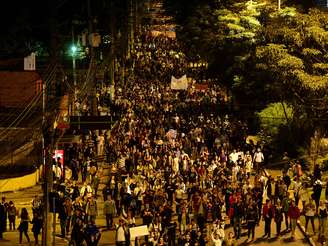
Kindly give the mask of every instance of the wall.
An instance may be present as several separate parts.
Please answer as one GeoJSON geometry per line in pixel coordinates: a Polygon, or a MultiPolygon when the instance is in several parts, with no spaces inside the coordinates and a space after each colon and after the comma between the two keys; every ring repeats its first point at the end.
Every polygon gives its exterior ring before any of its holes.
{"type": "Polygon", "coordinates": [[[316,4],[321,7],[326,8],[328,8],[328,0],[316,0],[316,4]]]}
{"type": "Polygon", "coordinates": [[[35,186],[39,181],[40,179],[41,169],[39,169],[34,172],[35,173],[30,174],[20,177],[11,178],[5,179],[1,179],[0,182],[0,193],[5,192],[14,191],[23,189],[35,186]]]}
{"type": "Polygon", "coordinates": [[[28,105],[31,100],[36,94],[41,92],[42,82],[39,74],[33,71],[0,71],[0,107],[19,108],[23,108],[28,105]]]}

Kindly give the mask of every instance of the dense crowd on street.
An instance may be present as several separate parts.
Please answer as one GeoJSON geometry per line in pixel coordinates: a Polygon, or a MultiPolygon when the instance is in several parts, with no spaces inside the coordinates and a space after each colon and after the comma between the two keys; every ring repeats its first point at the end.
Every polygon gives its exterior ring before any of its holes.
{"type": "MultiPolygon", "coordinates": [[[[314,232],[319,231],[318,237],[323,238],[327,217],[327,204],[321,197],[322,184],[320,168],[316,166],[313,184],[306,182],[299,162],[287,166],[279,177],[274,178],[267,175],[263,167],[266,157],[262,152],[262,145],[246,142],[247,132],[247,125],[224,111],[224,94],[219,86],[209,83],[205,90],[198,90],[192,85],[186,90],[171,90],[170,85],[171,76],[181,76],[187,73],[187,59],[181,51],[176,40],[161,36],[155,37],[145,34],[138,38],[141,46],[137,46],[132,56],[136,61],[123,86],[117,85],[116,98],[123,116],[110,131],[86,131],[81,133],[80,141],[66,146],[64,159],[60,158],[54,160],[53,167],[55,208],[59,218],[62,238],[70,234],[70,241],[76,245],[81,245],[84,240],[89,245],[97,245],[101,236],[99,227],[103,226],[115,232],[115,245],[130,245],[136,242],[154,246],[173,245],[189,246],[194,245],[236,245],[238,239],[242,237],[242,232],[246,227],[249,243],[259,237],[270,238],[274,235],[280,237],[283,231],[288,232],[294,239],[297,220],[303,213],[306,219],[306,230],[310,221],[314,232]],[[137,221],[140,217],[150,234],[140,240],[129,237],[129,228],[141,225],[137,221]],[[104,189],[98,190],[103,167],[111,169],[104,189]],[[97,224],[97,218],[101,209],[106,219],[106,225],[97,224]],[[261,218],[264,222],[263,235],[255,235],[255,228],[260,225],[261,218]],[[313,185],[313,194],[308,196],[308,185],[313,185]],[[321,226],[316,229],[313,221],[318,218],[321,226]],[[234,231],[226,234],[228,224],[234,231]],[[271,223],[275,224],[276,231],[271,231],[271,223]],[[98,201],[104,200],[103,206],[99,208],[98,201]],[[114,223],[114,218],[118,218],[118,223],[114,223]],[[103,158],[99,166],[99,157],[103,158]]],[[[19,231],[21,244],[23,234],[30,240],[27,233],[29,223],[33,224],[32,230],[36,241],[42,227],[42,205],[36,198],[33,202],[33,217],[32,221],[26,209],[17,212],[12,201],[7,202],[4,197],[0,206],[0,238],[5,230],[15,230],[15,217],[20,217],[19,231]]],[[[102,89],[98,98],[101,105],[106,104],[110,93],[107,87],[102,89]]]]}
{"type": "MultiPolygon", "coordinates": [[[[255,227],[259,225],[259,220],[264,219],[264,237],[270,238],[273,234],[271,228],[272,220],[276,225],[275,234],[279,237],[284,229],[295,237],[296,222],[303,212],[307,221],[313,221],[312,212],[313,200],[304,196],[305,190],[302,181],[302,169],[300,163],[290,165],[278,178],[266,177],[262,167],[265,159],[260,146],[246,143],[247,128],[244,123],[222,113],[222,93],[219,88],[212,85],[205,91],[197,91],[192,86],[186,91],[172,91],[169,85],[171,75],[180,76],[186,73],[185,58],[180,52],[176,41],[163,37],[153,38],[146,35],[141,38],[143,45],[136,53],[137,59],[134,74],[117,96],[119,100],[126,101],[124,117],[112,131],[108,149],[115,162],[111,162],[111,177],[103,192],[104,200],[109,196],[110,211],[106,216],[110,229],[115,215],[120,217],[120,223],[116,231],[116,245],[128,245],[130,241],[128,228],[135,226],[136,217],[141,217],[143,224],[148,226],[150,234],[145,241],[152,245],[204,245],[208,242],[217,245],[234,245],[241,236],[243,225],[247,227],[249,241],[255,240],[255,227]],[[234,228],[233,232],[226,236],[224,229],[227,222],[234,228]],[[300,197],[304,206],[302,211],[299,208],[300,197]]],[[[321,222],[319,237],[323,235],[327,211],[324,203],[318,204],[318,195],[315,190],[313,197],[317,204],[313,216],[318,213],[321,222]]]]}

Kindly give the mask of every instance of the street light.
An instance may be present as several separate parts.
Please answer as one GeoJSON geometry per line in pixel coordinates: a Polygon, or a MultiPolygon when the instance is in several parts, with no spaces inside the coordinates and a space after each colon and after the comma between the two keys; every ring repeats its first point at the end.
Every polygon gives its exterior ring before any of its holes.
{"type": "Polygon", "coordinates": [[[76,50],[77,52],[77,48],[74,44],[71,46],[72,56],[75,56],[76,50]]]}
{"type": "Polygon", "coordinates": [[[76,79],[76,61],[75,59],[77,51],[77,48],[74,43],[71,47],[72,60],[73,76],[74,92],[74,101],[72,107],[73,105],[72,110],[74,114],[74,109],[77,96],[76,94],[77,88],[76,89],[77,84],[76,79]]]}

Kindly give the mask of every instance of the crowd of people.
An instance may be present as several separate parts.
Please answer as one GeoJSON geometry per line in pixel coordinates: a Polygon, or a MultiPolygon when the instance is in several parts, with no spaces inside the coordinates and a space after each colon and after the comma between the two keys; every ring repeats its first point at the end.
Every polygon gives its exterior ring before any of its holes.
{"type": "Polygon", "coordinates": [[[31,202],[32,208],[33,216],[32,220],[26,208],[24,206],[19,212],[15,205],[12,201],[7,202],[5,197],[3,195],[0,205],[0,240],[3,239],[3,233],[9,231],[16,231],[16,218],[18,217],[20,220],[17,230],[19,231],[19,243],[22,244],[23,240],[23,235],[25,236],[28,243],[30,243],[30,239],[28,233],[29,224],[32,224],[32,229],[35,245],[39,245],[39,235],[41,231],[42,227],[42,214],[41,201],[37,197],[31,202]]]}
{"type": "Polygon", "coordinates": [[[75,245],[81,245],[84,241],[89,245],[96,245],[100,239],[101,235],[99,229],[96,225],[96,218],[98,215],[98,207],[97,203],[98,193],[98,189],[100,182],[99,170],[97,158],[104,155],[104,151],[107,140],[107,131],[102,132],[97,135],[95,131],[82,132],[78,143],[71,144],[65,148],[65,158],[63,161],[59,157],[53,166],[54,186],[55,191],[52,196],[55,201],[55,206],[56,212],[60,221],[61,235],[64,239],[70,233],[71,242],[75,245]]]}
{"type": "MultiPolygon", "coordinates": [[[[126,101],[124,115],[117,125],[112,129],[108,149],[116,161],[111,163],[111,177],[103,192],[104,199],[108,198],[112,208],[108,216],[110,228],[114,215],[122,216],[117,232],[116,241],[117,245],[129,245],[128,228],[135,227],[135,216],[141,216],[144,225],[148,226],[150,234],[145,240],[152,245],[204,245],[208,241],[220,246],[224,241],[229,245],[233,245],[241,236],[242,223],[246,221],[254,240],[254,230],[262,215],[263,194],[265,183],[261,166],[264,161],[264,157],[259,146],[246,144],[247,127],[244,123],[224,114],[220,88],[210,84],[206,91],[198,91],[191,87],[186,91],[175,91],[170,89],[170,75],[186,74],[184,56],[180,54],[176,41],[165,37],[154,38],[147,36],[142,38],[143,48],[138,50],[134,76],[128,79],[123,92],[117,95],[117,100],[126,101]],[[227,216],[234,228],[234,233],[226,237],[224,231],[227,216]],[[164,52],[156,52],[163,47],[164,52]],[[173,220],[176,213],[177,221],[173,220]],[[256,174],[255,179],[251,174],[256,174]]],[[[263,209],[263,218],[273,217],[271,203],[267,202],[263,209]]],[[[294,206],[288,203],[287,215],[292,217],[294,206]]],[[[272,235],[266,226],[266,237],[272,235]]],[[[286,189],[282,198],[288,193],[286,189]]],[[[295,227],[291,226],[294,233],[295,227]]]]}
{"type": "MultiPolygon", "coordinates": [[[[185,90],[172,90],[170,86],[171,76],[181,76],[188,73],[187,61],[176,40],[161,36],[153,37],[147,33],[138,38],[140,44],[133,53],[134,64],[124,83],[116,88],[115,110],[120,110],[121,117],[110,131],[97,130],[81,132],[79,142],[65,147],[65,156],[55,159],[53,164],[54,192],[51,197],[56,205],[52,210],[56,212],[60,221],[61,236],[66,238],[69,233],[71,244],[82,245],[83,241],[90,245],[97,245],[101,236],[96,220],[101,208],[106,219],[106,229],[114,231],[116,245],[130,245],[141,242],[154,246],[173,245],[189,246],[193,245],[235,245],[242,236],[243,229],[247,228],[248,242],[256,240],[255,229],[264,219],[263,238],[272,238],[271,224],[276,223],[275,235],[279,238],[284,230],[294,238],[297,220],[304,213],[307,231],[309,221],[315,234],[316,231],[314,220],[319,217],[319,236],[323,241],[327,217],[327,204],[321,197],[322,184],[320,168],[316,166],[313,178],[315,182],[311,185],[304,177],[300,163],[287,166],[279,177],[273,178],[264,171],[263,165],[267,157],[262,152],[262,146],[246,141],[247,133],[247,125],[242,121],[235,118],[226,111],[224,94],[219,85],[208,83],[205,90],[199,90],[192,84],[185,90]],[[139,225],[138,218],[142,220],[141,224],[147,226],[149,233],[142,241],[131,237],[129,229],[139,225]],[[109,168],[109,177],[100,197],[98,191],[103,168],[109,168]],[[313,184],[313,194],[308,196],[308,187],[313,184]],[[234,229],[226,235],[228,224],[234,229]],[[103,200],[103,207],[99,207],[98,200],[103,200]],[[118,223],[113,219],[118,217],[118,223]]],[[[18,214],[12,202],[7,203],[3,198],[0,208],[0,238],[9,220],[9,230],[15,230],[15,219],[18,215],[21,220],[19,228],[21,244],[23,233],[30,242],[27,232],[29,222],[33,224],[32,230],[37,244],[42,225],[41,212],[42,204],[33,205],[33,219],[31,220],[25,208],[18,214]]],[[[109,105],[110,90],[106,86],[99,90],[98,105],[109,105]]]]}
{"type": "Polygon", "coordinates": [[[247,227],[249,241],[255,240],[255,228],[259,225],[260,219],[264,220],[264,237],[272,238],[271,225],[273,220],[276,226],[276,236],[280,237],[283,231],[282,223],[286,232],[291,232],[291,238],[295,237],[296,223],[302,213],[306,216],[306,230],[309,220],[313,225],[314,215],[318,214],[320,222],[319,237],[323,238],[327,211],[326,204],[320,200],[319,181],[314,182],[313,196],[309,198],[304,195],[308,190],[302,177],[302,169],[300,163],[289,165],[283,173],[275,179],[264,172],[262,166],[265,160],[260,146],[246,143],[247,127],[244,123],[224,114],[222,94],[219,88],[212,85],[205,91],[197,91],[192,86],[186,91],[176,91],[169,89],[170,75],[184,74],[186,68],[183,55],[177,55],[180,51],[171,52],[170,47],[178,48],[176,41],[163,37],[143,37],[143,49],[138,50],[136,67],[137,73],[128,81],[123,93],[118,94],[118,99],[127,101],[124,116],[112,131],[108,148],[115,161],[111,163],[111,177],[104,191],[104,200],[108,196],[112,208],[109,217],[122,216],[116,239],[117,245],[129,244],[128,228],[135,226],[135,217],[141,216],[144,225],[148,226],[150,234],[145,240],[152,245],[203,245],[207,242],[217,245],[233,245],[242,234],[243,225],[247,227]],[[233,233],[226,236],[224,230],[227,220],[233,228],[233,233]],[[169,47],[159,55],[156,51],[156,47],[169,47]],[[313,212],[313,199],[317,209],[313,212]],[[298,206],[301,198],[303,207],[298,206]]]}

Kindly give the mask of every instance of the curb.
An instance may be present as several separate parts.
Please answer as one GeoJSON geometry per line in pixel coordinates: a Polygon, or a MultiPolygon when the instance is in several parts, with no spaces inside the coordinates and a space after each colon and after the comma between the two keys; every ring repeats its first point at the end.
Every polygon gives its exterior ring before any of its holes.
{"type": "Polygon", "coordinates": [[[311,246],[316,246],[316,244],[314,240],[312,239],[314,238],[309,237],[305,232],[305,227],[302,225],[301,224],[299,220],[297,221],[297,225],[300,230],[311,246]]]}

